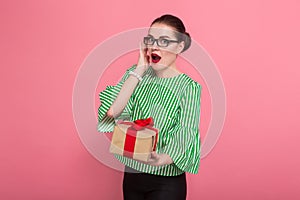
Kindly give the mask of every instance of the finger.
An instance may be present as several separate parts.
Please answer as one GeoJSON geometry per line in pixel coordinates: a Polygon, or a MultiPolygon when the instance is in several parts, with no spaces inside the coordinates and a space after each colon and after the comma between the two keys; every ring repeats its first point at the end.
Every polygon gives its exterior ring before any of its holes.
{"type": "Polygon", "coordinates": [[[143,52],[144,51],[143,42],[140,42],[139,45],[140,55],[144,55],[143,52]]]}
{"type": "Polygon", "coordinates": [[[148,59],[148,63],[151,65],[152,64],[152,60],[150,48],[147,48],[147,54],[146,54],[148,59]]]}
{"type": "Polygon", "coordinates": [[[155,166],[159,166],[160,164],[159,165],[159,160],[153,159],[154,158],[149,158],[149,160],[147,161],[140,161],[140,160],[138,161],[144,164],[155,166]]]}
{"type": "Polygon", "coordinates": [[[146,164],[152,163],[156,161],[156,160],[150,157],[148,160],[148,161],[137,160],[140,162],[146,164]]]}
{"type": "MultiPolygon", "coordinates": [[[[151,65],[152,61],[151,55],[150,54],[149,56],[147,52],[147,58],[149,64],[151,65]]],[[[149,51],[148,50],[148,52],[149,52],[149,51]]]]}
{"type": "Polygon", "coordinates": [[[147,49],[144,43],[141,41],[139,44],[139,59],[141,62],[141,64],[146,65],[148,66],[149,64],[149,57],[147,55],[147,49]]]}
{"type": "Polygon", "coordinates": [[[160,156],[154,151],[152,152],[151,153],[151,157],[154,159],[159,159],[160,156]]]}
{"type": "Polygon", "coordinates": [[[158,161],[156,160],[150,160],[146,163],[149,165],[156,166],[158,165],[158,161]]]}
{"type": "Polygon", "coordinates": [[[143,55],[145,59],[145,60],[147,63],[148,65],[150,62],[150,57],[148,49],[146,45],[142,42],[141,41],[143,50],[143,55]]]}
{"type": "Polygon", "coordinates": [[[153,165],[151,164],[155,162],[155,161],[150,159],[147,161],[143,161],[139,160],[137,161],[147,165],[153,165]]]}

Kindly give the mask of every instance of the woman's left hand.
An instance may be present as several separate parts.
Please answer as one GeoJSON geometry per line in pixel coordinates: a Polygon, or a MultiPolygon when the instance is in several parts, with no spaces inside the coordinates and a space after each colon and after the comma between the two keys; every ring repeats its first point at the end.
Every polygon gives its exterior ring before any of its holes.
{"type": "Polygon", "coordinates": [[[147,160],[149,161],[144,163],[147,164],[155,166],[159,166],[166,165],[174,163],[173,162],[172,158],[169,155],[165,154],[157,154],[154,150],[152,153],[151,151],[151,156],[149,160],[147,160]]]}

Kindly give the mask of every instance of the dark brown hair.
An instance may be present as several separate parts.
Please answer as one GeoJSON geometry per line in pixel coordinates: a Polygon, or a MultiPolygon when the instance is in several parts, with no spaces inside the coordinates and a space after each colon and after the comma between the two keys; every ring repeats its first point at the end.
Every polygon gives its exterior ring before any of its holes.
{"type": "Polygon", "coordinates": [[[190,33],[187,33],[184,25],[182,21],[177,17],[169,14],[167,14],[160,16],[161,17],[155,19],[151,24],[151,26],[156,23],[161,23],[169,26],[175,29],[180,34],[176,34],[177,39],[180,41],[184,41],[184,47],[182,51],[183,52],[189,48],[191,44],[191,38],[189,34],[190,33]]]}

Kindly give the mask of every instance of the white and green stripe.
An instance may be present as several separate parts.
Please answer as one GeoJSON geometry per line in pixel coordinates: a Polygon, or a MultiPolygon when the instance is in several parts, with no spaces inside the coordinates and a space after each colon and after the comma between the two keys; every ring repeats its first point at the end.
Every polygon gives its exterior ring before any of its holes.
{"type": "MultiPolygon", "coordinates": [[[[200,99],[202,86],[185,74],[181,74],[177,76],[169,78],[160,78],[156,76],[152,68],[151,67],[144,73],[143,80],[139,82],[122,113],[116,120],[123,119],[133,121],[137,119],[143,119],[151,116],[154,120],[154,127],[159,128],[159,138],[157,146],[157,153],[166,153],[173,159],[174,163],[170,165],[161,166],[159,167],[145,164],[132,159],[115,154],[115,157],[124,164],[137,170],[147,173],[166,176],[175,176],[187,172],[197,174],[200,162],[200,135],[199,131],[200,113],[200,99]]],[[[109,86],[99,94],[101,104],[98,110],[98,131],[104,133],[113,131],[115,124],[115,119],[107,116],[106,113],[119,93],[123,84],[128,77],[130,72],[137,67],[134,65],[127,69],[120,82],[115,86],[109,86]]]]}

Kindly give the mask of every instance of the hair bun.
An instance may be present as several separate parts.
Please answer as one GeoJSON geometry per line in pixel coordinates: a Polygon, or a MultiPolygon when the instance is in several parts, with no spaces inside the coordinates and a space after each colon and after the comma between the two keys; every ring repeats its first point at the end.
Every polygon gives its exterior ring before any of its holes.
{"type": "Polygon", "coordinates": [[[191,44],[191,38],[189,33],[188,32],[184,32],[184,35],[187,37],[184,37],[184,40],[185,44],[184,48],[182,52],[186,51],[190,46],[191,44]]]}

